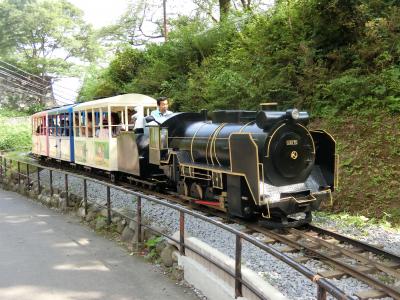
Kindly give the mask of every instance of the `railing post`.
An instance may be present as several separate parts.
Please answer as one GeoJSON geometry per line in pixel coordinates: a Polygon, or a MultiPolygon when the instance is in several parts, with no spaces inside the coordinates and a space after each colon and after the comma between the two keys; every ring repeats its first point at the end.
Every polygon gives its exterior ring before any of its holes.
{"type": "Polygon", "coordinates": [[[41,188],[40,177],[40,167],[38,167],[37,170],[37,176],[38,190],[38,194],[42,193],[41,192],[41,188]]]}
{"type": "Polygon", "coordinates": [[[110,190],[110,186],[107,186],[107,224],[110,225],[111,225],[111,207],[110,190]]]}
{"type": "Polygon", "coordinates": [[[69,207],[69,200],[68,185],[68,174],[65,174],[65,184],[66,200],[66,207],[69,207]]]}
{"type": "Polygon", "coordinates": [[[51,170],[49,170],[49,179],[50,183],[49,181],[50,185],[50,196],[53,196],[54,192],[53,187],[53,171],[51,170]]]}
{"type": "Polygon", "coordinates": [[[12,159],[9,160],[9,164],[10,174],[9,172],[11,179],[12,181],[13,172],[12,167],[13,163],[12,159]]]}
{"type": "Polygon", "coordinates": [[[185,255],[185,247],[184,243],[185,229],[185,219],[184,212],[182,211],[180,211],[180,217],[179,221],[180,227],[179,225],[180,231],[180,244],[179,242],[180,248],[180,253],[181,255],[185,255]]]}
{"type": "Polygon", "coordinates": [[[0,176],[3,177],[3,157],[4,156],[0,155],[0,176]]]}
{"type": "Polygon", "coordinates": [[[318,284],[317,295],[317,299],[320,300],[326,300],[327,298],[327,294],[326,290],[319,285],[318,284]]]}
{"type": "Polygon", "coordinates": [[[235,298],[242,297],[242,284],[241,280],[242,278],[241,273],[241,269],[242,241],[240,236],[236,234],[236,244],[235,263],[235,298]]]}
{"type": "Polygon", "coordinates": [[[30,185],[30,174],[29,169],[29,165],[28,162],[26,166],[27,178],[27,184],[29,188],[30,185]]]}
{"type": "Polygon", "coordinates": [[[86,217],[88,213],[88,209],[87,194],[87,180],[85,179],[83,180],[84,192],[84,207],[85,217],[86,217]]]}
{"type": "Polygon", "coordinates": [[[22,184],[21,183],[21,174],[20,163],[18,160],[17,164],[18,174],[18,185],[22,184]]]}
{"type": "Polygon", "coordinates": [[[138,196],[137,201],[137,230],[136,228],[137,236],[137,246],[139,246],[142,241],[141,236],[141,213],[142,207],[141,202],[141,198],[142,197],[138,196]]]}

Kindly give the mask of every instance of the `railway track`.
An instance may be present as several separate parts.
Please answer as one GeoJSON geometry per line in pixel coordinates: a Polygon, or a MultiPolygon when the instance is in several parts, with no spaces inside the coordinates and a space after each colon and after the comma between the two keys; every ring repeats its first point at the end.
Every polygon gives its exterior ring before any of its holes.
{"type": "MultiPolygon", "coordinates": [[[[400,257],[395,254],[322,228],[312,225],[305,226],[300,229],[290,229],[270,230],[257,223],[245,222],[241,219],[233,218],[226,219],[226,214],[198,205],[194,205],[185,197],[183,198],[171,191],[163,193],[147,189],[151,184],[142,180],[134,185],[122,181],[114,183],[116,185],[180,204],[187,208],[199,210],[208,215],[222,218],[224,223],[237,223],[243,225],[246,234],[255,236],[266,244],[272,245],[276,244],[280,251],[286,254],[290,254],[299,263],[304,264],[310,260],[318,260],[326,266],[326,270],[319,272],[319,276],[328,279],[340,279],[346,277],[352,277],[366,284],[369,288],[360,290],[349,297],[356,297],[363,300],[390,297],[394,299],[400,299],[400,257]]],[[[90,177],[110,183],[106,178],[91,174],[90,177]]],[[[72,173],[82,174],[77,170],[71,169],[72,173]]]]}
{"type": "Polygon", "coordinates": [[[400,299],[400,288],[395,286],[395,282],[400,283],[400,257],[367,244],[341,236],[336,233],[311,225],[301,230],[297,229],[289,229],[284,232],[278,232],[266,229],[258,225],[248,225],[248,228],[261,235],[263,242],[270,244],[285,244],[280,248],[282,252],[289,253],[293,253],[296,261],[300,263],[305,263],[309,260],[313,259],[318,260],[328,267],[326,271],[320,271],[319,276],[329,279],[340,279],[344,277],[352,277],[366,284],[369,288],[357,292],[353,295],[361,299],[366,299],[390,297],[394,299],[400,299]]]}

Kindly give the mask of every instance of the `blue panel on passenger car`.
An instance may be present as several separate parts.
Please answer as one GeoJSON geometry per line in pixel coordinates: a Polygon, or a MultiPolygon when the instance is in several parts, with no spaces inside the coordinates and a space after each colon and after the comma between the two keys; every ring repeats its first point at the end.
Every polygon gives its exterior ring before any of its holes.
{"type": "Polygon", "coordinates": [[[68,161],[73,162],[75,161],[74,145],[74,141],[73,122],[74,122],[73,115],[73,108],[76,104],[71,104],[73,105],[68,105],[48,110],[49,120],[48,129],[49,127],[49,136],[53,129],[58,137],[65,134],[65,136],[69,136],[69,140],[70,154],[68,161]],[[60,126],[60,125],[57,121],[54,121],[56,116],[60,116],[61,121],[66,119],[66,116],[68,116],[68,124],[64,124],[64,126],[60,126]],[[54,118],[49,117],[54,115],[54,118]]]}

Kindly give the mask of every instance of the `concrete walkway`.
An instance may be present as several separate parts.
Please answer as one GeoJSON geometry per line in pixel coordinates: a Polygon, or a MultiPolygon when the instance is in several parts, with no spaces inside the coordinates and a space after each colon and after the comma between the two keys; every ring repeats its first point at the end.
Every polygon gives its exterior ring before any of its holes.
{"type": "Polygon", "coordinates": [[[191,290],[179,286],[174,282],[158,272],[154,266],[145,262],[139,257],[131,256],[114,242],[105,239],[95,234],[75,220],[47,209],[18,194],[0,189],[0,299],[37,300],[106,299],[198,299],[191,290]]]}

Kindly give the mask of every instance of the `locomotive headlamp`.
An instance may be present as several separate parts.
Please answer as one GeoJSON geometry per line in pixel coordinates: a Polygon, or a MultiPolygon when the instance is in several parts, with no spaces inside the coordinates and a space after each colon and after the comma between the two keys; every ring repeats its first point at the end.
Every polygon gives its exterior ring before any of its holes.
{"type": "Polygon", "coordinates": [[[300,114],[298,110],[297,109],[293,109],[291,112],[291,117],[295,120],[299,119],[300,114]]]}

